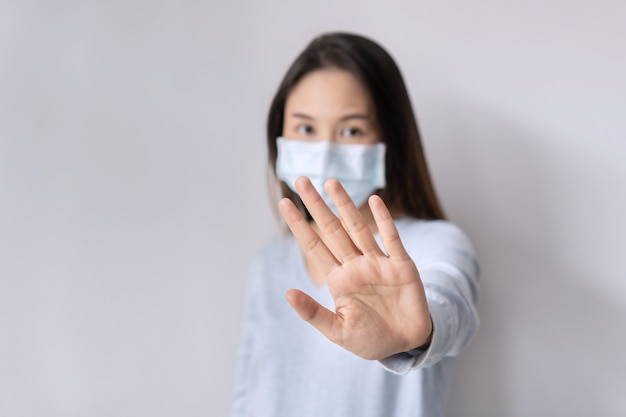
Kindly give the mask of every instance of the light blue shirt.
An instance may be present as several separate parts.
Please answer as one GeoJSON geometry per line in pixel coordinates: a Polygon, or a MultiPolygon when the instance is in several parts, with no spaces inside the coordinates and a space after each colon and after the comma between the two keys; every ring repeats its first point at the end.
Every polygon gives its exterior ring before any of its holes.
{"type": "Polygon", "coordinates": [[[302,253],[295,239],[290,235],[275,240],[261,251],[251,264],[247,294],[246,315],[234,399],[232,417],[438,417],[444,415],[444,406],[454,359],[478,328],[479,321],[475,306],[478,293],[479,268],[474,249],[464,233],[456,226],[446,221],[423,221],[405,217],[395,221],[403,243],[417,266],[423,282],[434,327],[433,337],[428,350],[402,353],[377,361],[364,360],[329,341],[313,327],[301,320],[285,299],[286,290],[293,288],[301,289],[325,306],[334,311],[332,298],[326,286],[316,287],[308,276],[302,253]]]}

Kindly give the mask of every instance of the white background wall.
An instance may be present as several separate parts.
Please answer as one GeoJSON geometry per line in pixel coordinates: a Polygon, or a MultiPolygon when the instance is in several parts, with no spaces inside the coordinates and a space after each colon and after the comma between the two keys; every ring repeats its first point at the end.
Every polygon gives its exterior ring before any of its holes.
{"type": "Polygon", "coordinates": [[[279,231],[266,193],[264,120],[271,96],[289,63],[315,34],[334,29],[357,31],[377,39],[396,57],[406,77],[417,112],[433,174],[448,213],[473,239],[483,260],[482,328],[459,362],[449,416],[626,416],[626,323],[626,190],[626,119],[626,3],[620,0],[528,1],[330,1],[202,2],[197,0],[161,1],[7,1],[0,2],[0,416],[222,416],[228,414],[240,327],[246,265],[253,251],[279,231]]]}

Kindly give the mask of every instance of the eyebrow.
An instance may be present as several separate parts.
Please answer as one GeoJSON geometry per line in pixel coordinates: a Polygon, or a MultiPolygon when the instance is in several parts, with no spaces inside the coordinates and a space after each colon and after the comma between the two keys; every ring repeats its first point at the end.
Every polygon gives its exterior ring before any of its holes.
{"type": "MultiPolygon", "coordinates": [[[[341,121],[351,120],[354,119],[360,119],[371,120],[371,118],[368,114],[360,113],[357,113],[353,114],[349,114],[344,116],[339,119],[341,121]]],[[[302,113],[293,113],[289,116],[308,120],[314,120],[315,118],[309,115],[302,113]]]]}

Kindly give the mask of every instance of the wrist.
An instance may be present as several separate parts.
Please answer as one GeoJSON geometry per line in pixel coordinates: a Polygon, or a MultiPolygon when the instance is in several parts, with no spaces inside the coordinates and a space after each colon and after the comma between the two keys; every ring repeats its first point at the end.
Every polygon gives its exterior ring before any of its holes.
{"type": "Polygon", "coordinates": [[[434,330],[434,325],[432,319],[433,318],[429,316],[430,322],[430,332],[428,336],[424,342],[420,345],[412,350],[417,350],[424,351],[428,349],[429,348],[432,341],[434,330]]]}

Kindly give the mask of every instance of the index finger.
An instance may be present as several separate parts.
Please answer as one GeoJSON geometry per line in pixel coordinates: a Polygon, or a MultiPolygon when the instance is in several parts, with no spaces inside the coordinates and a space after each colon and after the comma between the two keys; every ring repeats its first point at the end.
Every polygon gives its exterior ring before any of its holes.
{"type": "Polygon", "coordinates": [[[279,203],[279,209],[282,216],[298,242],[304,253],[310,255],[325,276],[332,270],[340,264],[319,236],[311,227],[291,200],[284,198],[279,203]]]}
{"type": "Polygon", "coordinates": [[[329,249],[341,263],[343,263],[361,254],[359,250],[355,245],[337,217],[331,210],[307,177],[301,177],[296,180],[296,188],[300,197],[319,229],[321,236],[329,249]]]}

